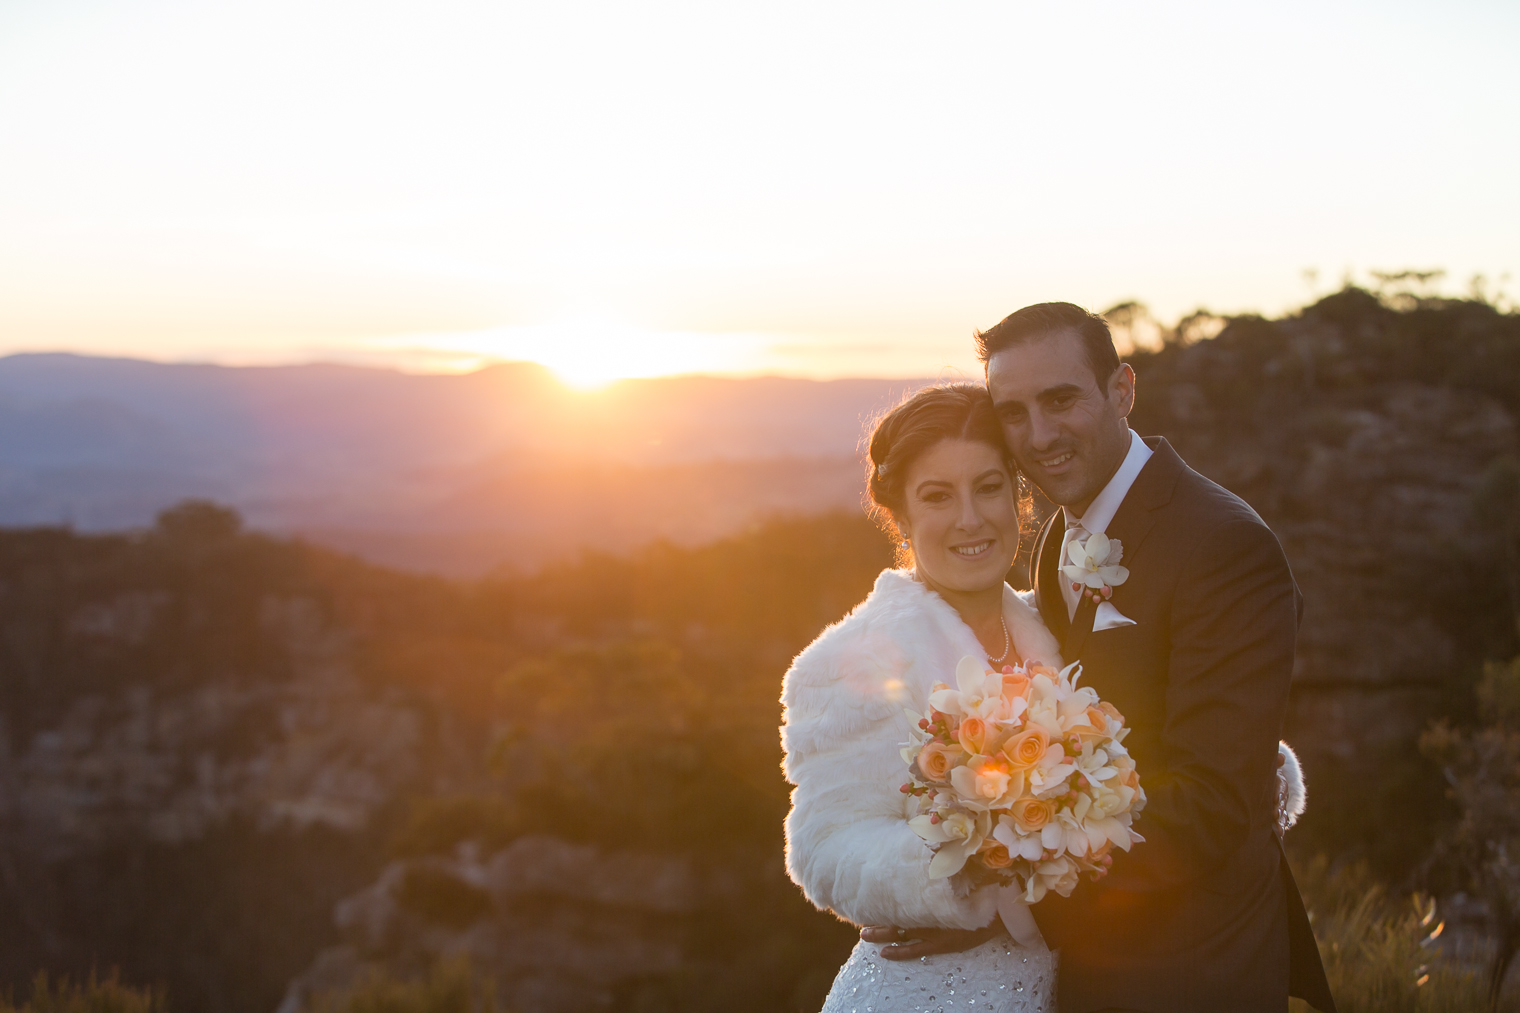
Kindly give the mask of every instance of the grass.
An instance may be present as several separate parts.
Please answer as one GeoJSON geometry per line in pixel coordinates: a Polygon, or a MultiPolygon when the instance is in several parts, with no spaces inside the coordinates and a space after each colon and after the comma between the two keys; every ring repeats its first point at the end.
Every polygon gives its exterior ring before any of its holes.
{"type": "Polygon", "coordinates": [[[66,978],[53,982],[45,972],[39,972],[34,979],[30,998],[19,1006],[8,998],[0,999],[0,1013],[165,1013],[167,1008],[162,992],[150,989],[137,989],[121,984],[115,974],[101,980],[93,974],[84,982],[72,982],[66,978]]]}
{"type": "Polygon", "coordinates": [[[312,1013],[498,1013],[493,982],[476,976],[467,959],[439,960],[426,977],[418,980],[399,979],[385,974],[376,974],[348,989],[320,994],[311,1005],[312,1013]]]}
{"type": "MultiPolygon", "coordinates": [[[[1487,1006],[1483,982],[1477,973],[1443,956],[1435,942],[1443,925],[1432,899],[1418,895],[1401,901],[1389,895],[1385,887],[1374,881],[1363,864],[1333,868],[1323,855],[1295,871],[1308,906],[1333,995],[1341,1013],[1485,1013],[1487,1006]]],[[[1293,999],[1291,1013],[1309,1013],[1311,1006],[1293,999]]]]}

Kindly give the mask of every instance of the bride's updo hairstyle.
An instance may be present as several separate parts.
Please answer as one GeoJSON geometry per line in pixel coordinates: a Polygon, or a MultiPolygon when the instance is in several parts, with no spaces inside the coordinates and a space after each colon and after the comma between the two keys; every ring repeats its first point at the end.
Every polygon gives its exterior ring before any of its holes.
{"type": "MultiPolygon", "coordinates": [[[[956,383],[923,388],[878,418],[869,439],[867,484],[871,505],[869,513],[898,546],[898,561],[901,566],[912,565],[911,549],[900,544],[904,539],[895,518],[906,515],[906,481],[913,462],[944,439],[957,439],[985,443],[997,452],[1018,490],[1021,476],[1003,438],[990,395],[981,384],[956,383]]],[[[1026,514],[1027,497],[1016,494],[1021,518],[1026,514]]]]}

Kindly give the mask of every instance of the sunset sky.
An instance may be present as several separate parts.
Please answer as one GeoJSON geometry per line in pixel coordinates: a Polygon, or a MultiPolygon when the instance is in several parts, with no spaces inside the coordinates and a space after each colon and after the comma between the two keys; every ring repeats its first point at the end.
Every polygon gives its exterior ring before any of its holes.
{"type": "Polygon", "coordinates": [[[1520,4],[1510,1],[1255,4],[960,2],[491,3],[281,0],[237,4],[154,0],[0,0],[0,351],[57,350],[230,363],[336,360],[455,370],[497,357],[541,360],[576,381],[688,371],[814,375],[924,375],[972,367],[969,334],[1026,302],[1065,298],[1098,308],[1134,297],[1168,320],[1192,310],[1283,312],[1372,269],[1445,267],[1450,291],[1520,268],[1520,4]]]}

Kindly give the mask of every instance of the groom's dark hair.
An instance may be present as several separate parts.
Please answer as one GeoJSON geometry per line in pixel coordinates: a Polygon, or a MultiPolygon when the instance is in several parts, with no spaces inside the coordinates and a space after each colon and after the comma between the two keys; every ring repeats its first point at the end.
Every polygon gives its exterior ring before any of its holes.
{"type": "Polygon", "coordinates": [[[1072,331],[1078,334],[1083,344],[1089,363],[1100,386],[1106,383],[1120,364],[1107,321],[1101,316],[1068,302],[1049,302],[1026,306],[1014,312],[988,330],[973,332],[979,358],[985,367],[991,356],[1008,347],[1064,331],[1072,331]]]}

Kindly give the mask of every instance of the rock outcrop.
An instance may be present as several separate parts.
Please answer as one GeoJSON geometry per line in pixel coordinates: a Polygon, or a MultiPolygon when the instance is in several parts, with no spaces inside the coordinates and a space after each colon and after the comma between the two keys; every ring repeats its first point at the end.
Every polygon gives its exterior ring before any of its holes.
{"type": "Polygon", "coordinates": [[[487,857],[468,843],[449,855],[392,862],[373,885],[339,903],[334,914],[346,941],[319,954],[311,968],[292,983],[277,1013],[301,1013],[323,992],[349,988],[377,969],[418,975],[438,959],[465,958],[492,977],[505,1008],[564,1013],[612,1009],[619,996],[642,980],[673,974],[689,963],[688,940],[692,918],[738,900],[738,883],[723,877],[699,873],[688,860],[664,855],[610,850],[532,834],[487,857]]]}

